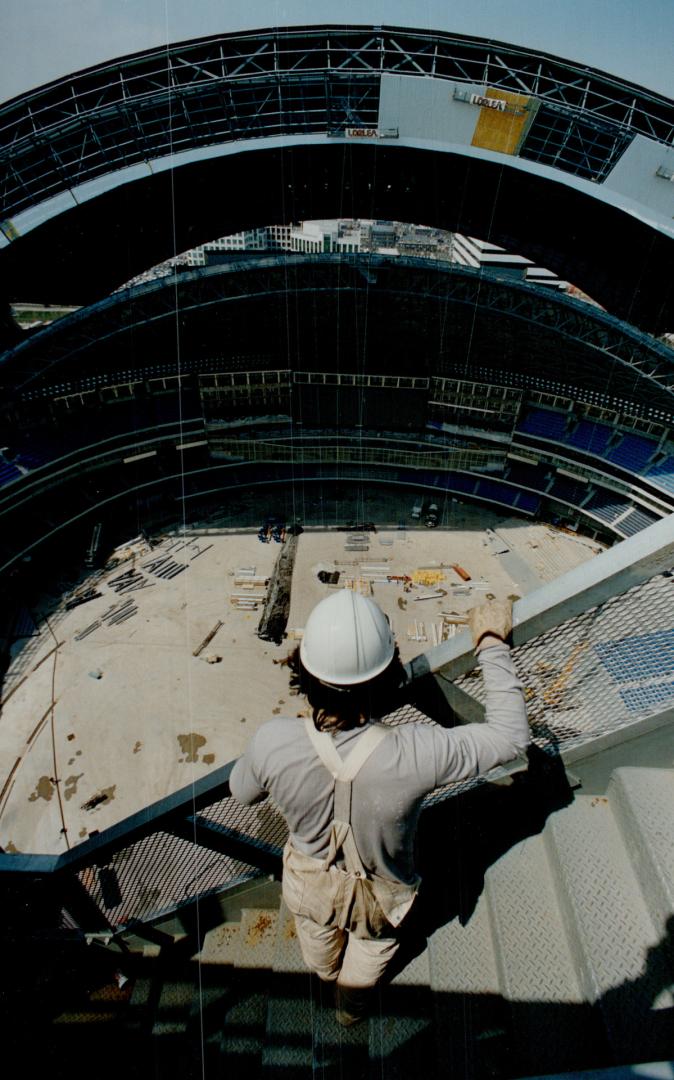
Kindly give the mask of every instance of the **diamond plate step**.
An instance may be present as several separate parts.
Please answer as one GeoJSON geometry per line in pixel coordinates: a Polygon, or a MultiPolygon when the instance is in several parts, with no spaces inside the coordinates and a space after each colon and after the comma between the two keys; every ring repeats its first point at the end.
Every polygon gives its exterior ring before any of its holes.
{"type": "Polygon", "coordinates": [[[483,891],[466,925],[462,925],[456,919],[435,931],[429,940],[430,982],[434,995],[434,1009],[437,1031],[437,1076],[496,1076],[504,1074],[504,1064],[508,1051],[507,1015],[500,994],[500,986],[487,901],[483,891]]]}
{"type": "Polygon", "coordinates": [[[626,767],[617,769],[612,776],[609,788],[609,796],[631,860],[657,928],[664,933],[668,921],[674,914],[674,843],[672,837],[672,823],[674,819],[674,769],[662,769],[626,767]]]}
{"type": "Polygon", "coordinates": [[[522,1074],[564,1071],[596,1064],[600,1058],[592,1060],[591,1048],[603,1049],[604,1035],[600,1017],[583,1000],[583,991],[573,960],[542,835],[527,838],[511,849],[487,871],[485,882],[487,901],[492,923],[501,990],[509,1006],[511,1041],[517,1064],[517,1072],[522,1074]]]}
{"type": "Polygon", "coordinates": [[[342,1028],[335,1020],[333,988],[310,974],[304,964],[296,934],[293,917],[282,902],[279,912],[273,966],[274,971],[268,1006],[265,1044],[262,1056],[263,1076],[273,1078],[283,1075],[284,1080],[298,1080],[318,1075],[325,1080],[329,1077],[365,1080],[368,1074],[367,1044],[369,1027],[366,1022],[349,1029],[342,1028]]]}
{"type": "Polygon", "coordinates": [[[588,1000],[596,1000],[601,1008],[615,1060],[625,1063],[664,1059],[671,1056],[671,1014],[661,1008],[663,988],[663,957],[658,947],[658,938],[607,798],[577,794],[572,805],[550,817],[545,832],[547,848],[557,880],[567,925],[576,934],[576,956],[579,974],[588,1000]]]}
{"type": "Polygon", "coordinates": [[[430,968],[429,951],[427,946],[398,972],[389,985],[385,984],[375,989],[378,1007],[374,1009],[370,1020],[369,1049],[373,1077],[384,1077],[388,1080],[406,1080],[424,1070],[435,1058],[435,1045],[436,1033],[432,991],[430,987],[430,968]]]}
{"type": "Polygon", "coordinates": [[[227,993],[220,1004],[219,1027],[217,1035],[221,1065],[220,1070],[238,1076],[248,1072],[252,1075],[258,1074],[264,1042],[268,992],[269,972],[272,968],[278,918],[277,910],[253,908],[242,910],[240,924],[226,924],[216,928],[207,935],[201,957],[211,963],[232,965],[227,993]]]}
{"type": "Polygon", "coordinates": [[[206,1059],[211,1059],[214,1048],[204,1043],[201,1037],[200,1015],[203,1002],[201,993],[199,963],[184,956],[180,957],[170,953],[160,959],[155,975],[153,996],[156,1000],[152,1021],[152,1038],[153,1062],[159,1076],[167,1074],[174,1068],[181,1075],[203,1072],[206,1059]]]}

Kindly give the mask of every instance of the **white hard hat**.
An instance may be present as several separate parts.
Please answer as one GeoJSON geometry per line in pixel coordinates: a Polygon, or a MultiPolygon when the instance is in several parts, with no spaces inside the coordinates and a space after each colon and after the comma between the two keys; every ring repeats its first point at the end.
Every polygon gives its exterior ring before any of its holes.
{"type": "Polygon", "coordinates": [[[323,682],[337,686],[355,685],[369,680],[383,672],[393,658],[395,646],[389,622],[383,612],[374,601],[350,590],[343,589],[321,601],[312,611],[307,620],[300,648],[300,658],[307,671],[323,682]]]}

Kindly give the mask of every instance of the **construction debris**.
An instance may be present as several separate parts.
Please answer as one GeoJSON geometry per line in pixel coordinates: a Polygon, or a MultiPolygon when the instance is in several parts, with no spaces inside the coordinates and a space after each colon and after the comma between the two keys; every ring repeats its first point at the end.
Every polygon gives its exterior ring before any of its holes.
{"type": "Polygon", "coordinates": [[[442,569],[419,568],[412,572],[411,579],[414,584],[432,587],[445,580],[445,576],[442,569]]]}
{"type": "MultiPolygon", "coordinates": [[[[211,641],[223,624],[222,620],[218,620],[215,625],[193,652],[193,657],[198,657],[201,652],[211,641]]],[[[209,660],[209,662],[214,662],[216,661],[209,660]]]]}
{"type": "Polygon", "coordinates": [[[290,591],[292,575],[297,549],[298,535],[294,532],[285,542],[279,554],[270,583],[267,602],[256,633],[261,639],[280,644],[285,634],[290,606],[290,591]]]}
{"type": "Polygon", "coordinates": [[[87,588],[86,590],[73,596],[65,602],[65,610],[69,611],[102,595],[102,593],[92,588],[87,588]]]}
{"type": "Polygon", "coordinates": [[[452,564],[452,568],[465,583],[471,580],[471,575],[463,567],[458,564],[452,564]]]}

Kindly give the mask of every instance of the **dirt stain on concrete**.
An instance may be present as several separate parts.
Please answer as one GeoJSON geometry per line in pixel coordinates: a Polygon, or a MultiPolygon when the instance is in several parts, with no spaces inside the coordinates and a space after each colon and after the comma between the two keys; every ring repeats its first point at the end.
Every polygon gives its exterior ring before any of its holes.
{"type": "Polygon", "coordinates": [[[210,753],[202,756],[202,762],[206,764],[212,764],[215,759],[215,753],[210,753]]]}
{"type": "Polygon", "coordinates": [[[85,774],[75,774],[77,775],[72,775],[66,778],[64,789],[64,796],[65,800],[68,800],[76,794],[78,781],[85,774]]]}
{"type": "Polygon", "coordinates": [[[141,750],[143,745],[142,741],[138,740],[135,744],[133,748],[133,753],[136,754],[141,750]]]}
{"type": "Polygon", "coordinates": [[[46,801],[50,801],[53,796],[56,787],[50,777],[46,776],[41,776],[38,781],[35,791],[29,797],[29,801],[33,802],[40,798],[46,801]]]}
{"type": "Polygon", "coordinates": [[[197,762],[199,758],[198,752],[201,747],[205,745],[207,741],[205,737],[197,733],[190,733],[177,736],[181,751],[186,756],[181,761],[192,763],[197,762]]]}
{"type": "Polygon", "coordinates": [[[14,844],[12,841],[9,841],[6,846],[5,851],[10,854],[16,854],[20,853],[18,848],[14,844]]]}
{"type": "Polygon", "coordinates": [[[79,837],[82,838],[86,837],[88,831],[86,827],[82,827],[79,832],[79,837]]]}
{"type": "Polygon", "coordinates": [[[100,806],[114,799],[116,789],[116,785],[112,785],[110,788],[103,789],[83,804],[82,803],[81,809],[86,810],[95,810],[100,806]]]}

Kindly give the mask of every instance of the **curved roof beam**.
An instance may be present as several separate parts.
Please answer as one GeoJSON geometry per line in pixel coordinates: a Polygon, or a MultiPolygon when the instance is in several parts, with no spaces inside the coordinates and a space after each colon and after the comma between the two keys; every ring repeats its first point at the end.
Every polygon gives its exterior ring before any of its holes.
{"type": "Polygon", "coordinates": [[[510,45],[412,29],[332,26],[232,34],[148,51],[59,80],[7,103],[0,112],[3,149],[0,155],[0,245],[15,288],[32,297],[58,278],[73,300],[90,299],[170,253],[171,221],[203,202],[192,229],[177,221],[176,249],[222,234],[224,212],[216,210],[218,197],[234,201],[229,228],[309,216],[303,211],[312,204],[317,217],[343,215],[342,169],[346,160],[355,171],[349,216],[385,216],[456,228],[538,257],[619,313],[653,329],[665,328],[672,317],[671,271],[674,153],[674,107],[667,99],[591,69],[510,45]],[[111,263],[94,276],[79,265],[93,253],[83,234],[94,230],[100,254],[111,263]],[[117,247],[135,225],[141,206],[143,229],[123,269],[117,247]],[[612,233],[627,230],[620,268],[605,249],[612,233]],[[397,184],[400,169],[425,183],[424,200],[397,184]],[[271,214],[260,202],[260,175],[276,188],[271,214]],[[536,235],[524,221],[536,199],[544,204],[536,235]],[[171,202],[177,178],[184,181],[183,203],[171,202]],[[267,156],[281,147],[294,147],[298,154],[267,156]],[[558,244],[560,202],[566,243],[558,244]],[[252,178],[257,205],[245,205],[252,178]],[[260,150],[246,168],[239,159],[260,150]],[[503,186],[514,205],[504,206],[503,186]]]}
{"type": "MultiPolygon", "coordinates": [[[[240,257],[225,264],[185,271],[126,289],[58,320],[0,356],[0,368],[6,388],[13,385],[17,395],[40,386],[54,371],[56,378],[72,377],[78,366],[99,358],[102,346],[112,346],[118,356],[130,356],[130,340],[142,354],[146,346],[138,346],[139,335],[175,337],[176,316],[183,326],[192,315],[214,318],[226,308],[242,339],[254,335],[249,323],[251,307],[261,301],[277,301],[274,310],[287,310],[287,304],[304,303],[313,321],[322,317],[315,309],[316,298],[339,293],[366,296],[368,304],[383,303],[391,314],[383,323],[394,324],[408,302],[419,304],[429,313],[461,307],[485,320],[490,316],[519,323],[546,342],[558,340],[561,354],[573,350],[580,373],[585,365],[595,365],[608,378],[616,363],[629,378],[629,397],[636,402],[651,403],[674,414],[674,354],[667,346],[607,313],[569,296],[517,281],[504,275],[429,260],[378,255],[282,255],[240,257]]],[[[430,340],[430,322],[417,326],[430,340]]],[[[345,335],[347,312],[342,308],[345,335]]]]}

